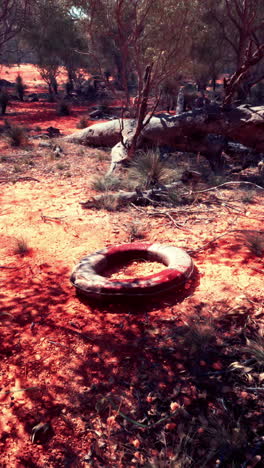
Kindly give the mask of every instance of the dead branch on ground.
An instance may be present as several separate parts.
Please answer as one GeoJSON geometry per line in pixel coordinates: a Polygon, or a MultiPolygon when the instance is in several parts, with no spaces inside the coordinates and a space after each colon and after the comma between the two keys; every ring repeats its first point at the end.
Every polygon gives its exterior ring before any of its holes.
{"type": "Polygon", "coordinates": [[[110,197],[113,201],[118,203],[118,205],[123,206],[133,203],[146,202],[155,202],[155,198],[161,197],[170,189],[174,188],[178,186],[182,186],[182,182],[174,182],[174,183],[167,185],[162,188],[153,188],[148,190],[142,191],[138,190],[132,191],[113,193],[109,193],[95,196],[85,202],[80,202],[83,208],[90,208],[97,207],[105,199],[106,195],[110,197]]]}

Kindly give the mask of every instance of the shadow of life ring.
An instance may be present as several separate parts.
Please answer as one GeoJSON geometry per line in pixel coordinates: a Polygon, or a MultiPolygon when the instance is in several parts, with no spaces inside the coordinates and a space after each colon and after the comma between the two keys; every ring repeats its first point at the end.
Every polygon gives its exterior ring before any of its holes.
{"type": "Polygon", "coordinates": [[[83,258],[73,271],[70,279],[73,285],[84,294],[91,297],[102,297],[151,296],[182,285],[191,277],[194,267],[192,259],[184,250],[170,245],[139,243],[132,243],[110,247],[87,256],[83,258]],[[164,269],[155,274],[128,279],[110,279],[103,276],[104,271],[117,265],[123,265],[130,260],[136,260],[136,259],[159,262],[165,265],[164,269]]]}

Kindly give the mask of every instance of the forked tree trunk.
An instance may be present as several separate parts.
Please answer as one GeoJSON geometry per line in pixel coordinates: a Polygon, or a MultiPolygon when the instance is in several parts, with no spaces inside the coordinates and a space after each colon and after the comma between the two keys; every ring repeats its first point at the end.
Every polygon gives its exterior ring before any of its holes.
{"type": "Polygon", "coordinates": [[[130,121],[130,124],[124,125],[124,120],[122,119],[120,123],[120,141],[112,148],[111,155],[111,165],[107,174],[112,173],[115,168],[117,163],[127,159],[132,159],[139,144],[140,138],[143,130],[149,122],[151,116],[147,117],[148,101],[150,91],[151,75],[153,64],[146,67],[144,79],[144,86],[142,92],[139,97],[138,112],[137,119],[130,121]]]}
{"type": "Polygon", "coordinates": [[[181,87],[178,93],[176,109],[176,115],[178,115],[184,112],[185,97],[184,96],[184,87],[181,87]]]}

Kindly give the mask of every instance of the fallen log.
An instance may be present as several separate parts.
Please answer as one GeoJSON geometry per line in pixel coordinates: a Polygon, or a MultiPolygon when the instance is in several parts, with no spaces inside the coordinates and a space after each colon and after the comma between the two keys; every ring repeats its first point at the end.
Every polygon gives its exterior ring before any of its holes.
{"type": "MultiPolygon", "coordinates": [[[[259,153],[264,152],[264,106],[258,107],[241,106],[236,108],[224,109],[215,105],[208,105],[202,109],[186,112],[179,115],[172,115],[165,113],[154,115],[142,131],[138,143],[138,147],[155,147],[166,145],[177,151],[199,152],[207,158],[214,170],[221,162],[221,153],[225,149],[228,140],[240,143],[259,153]]],[[[136,127],[136,121],[132,119],[116,120],[104,123],[99,123],[66,137],[66,140],[90,146],[112,146],[112,167],[128,157],[127,150],[123,143],[130,139],[136,127]]]]}
{"type": "Polygon", "coordinates": [[[84,202],[80,202],[81,206],[85,209],[94,208],[99,208],[106,196],[111,198],[113,205],[116,203],[120,206],[125,206],[131,203],[135,203],[133,204],[148,202],[161,199],[168,196],[168,191],[177,187],[183,187],[183,184],[180,182],[175,182],[160,188],[155,188],[143,191],[139,190],[131,191],[123,191],[98,195],[92,197],[88,200],[84,202]]]}

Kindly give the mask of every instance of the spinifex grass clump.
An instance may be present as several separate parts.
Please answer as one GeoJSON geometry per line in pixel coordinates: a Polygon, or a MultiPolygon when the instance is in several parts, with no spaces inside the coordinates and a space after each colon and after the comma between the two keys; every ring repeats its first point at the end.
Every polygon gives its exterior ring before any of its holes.
{"type": "Polygon", "coordinates": [[[256,192],[256,191],[251,189],[249,190],[245,190],[241,198],[241,201],[246,204],[253,204],[255,200],[256,192]]]}
{"type": "Polygon", "coordinates": [[[22,77],[19,74],[16,78],[16,90],[18,94],[20,101],[23,101],[24,99],[25,92],[26,88],[26,86],[23,81],[22,77]]]}
{"type": "Polygon", "coordinates": [[[8,138],[11,145],[11,146],[16,147],[18,147],[23,145],[26,143],[27,139],[25,131],[26,130],[22,127],[14,125],[9,125],[6,132],[8,138]]]}
{"type": "Polygon", "coordinates": [[[217,333],[215,324],[213,320],[197,316],[192,316],[192,319],[187,319],[185,329],[181,336],[177,338],[182,347],[189,358],[190,371],[198,378],[203,371],[203,366],[217,361],[217,356],[221,351],[221,347],[216,338],[217,333]]]}
{"type": "MultiPolygon", "coordinates": [[[[178,187],[175,187],[168,190],[167,191],[167,201],[170,205],[174,206],[178,206],[184,204],[184,198],[178,187]]],[[[189,199],[191,198],[189,195],[189,199]]]]}
{"type": "Polygon", "coordinates": [[[248,356],[251,361],[250,364],[252,366],[259,371],[263,372],[264,370],[264,337],[259,335],[254,338],[255,339],[249,340],[247,340],[247,345],[244,347],[242,351],[248,356]]]}
{"type": "Polygon", "coordinates": [[[26,239],[22,237],[20,237],[15,239],[14,250],[14,254],[18,255],[23,256],[27,255],[30,251],[30,248],[26,239]]]}
{"type": "Polygon", "coordinates": [[[88,123],[89,123],[88,119],[85,117],[83,117],[77,122],[76,127],[78,129],[83,129],[87,127],[88,127],[88,123]]]}
{"type": "Polygon", "coordinates": [[[128,176],[134,182],[134,186],[138,186],[142,189],[148,189],[153,187],[157,187],[169,183],[174,179],[175,175],[175,171],[168,166],[167,162],[162,160],[158,151],[150,150],[146,152],[140,152],[132,163],[128,176]]]}
{"type": "Polygon", "coordinates": [[[126,229],[128,233],[129,237],[129,241],[132,242],[135,240],[143,239],[146,237],[147,231],[147,227],[145,224],[138,220],[133,220],[128,224],[126,229]]]}
{"type": "Polygon", "coordinates": [[[0,91],[0,106],[2,115],[4,115],[6,113],[6,109],[10,99],[8,94],[7,90],[3,89],[1,90],[0,91]]]}
{"type": "Polygon", "coordinates": [[[60,116],[67,116],[71,115],[71,109],[70,104],[64,101],[60,101],[57,106],[57,114],[60,116]]]}
{"type": "Polygon", "coordinates": [[[250,231],[244,234],[245,238],[245,242],[251,253],[261,258],[264,254],[264,232],[254,232],[250,231]]]}
{"type": "Polygon", "coordinates": [[[201,322],[197,321],[191,322],[188,323],[188,328],[184,338],[185,345],[188,345],[191,354],[195,354],[196,355],[200,353],[202,354],[208,352],[215,344],[215,331],[214,327],[212,323],[201,322]]]}
{"type": "Polygon", "coordinates": [[[94,203],[93,207],[97,209],[104,209],[107,211],[111,212],[118,211],[120,207],[120,206],[116,197],[115,197],[111,194],[106,192],[106,193],[101,196],[103,197],[100,197],[100,200],[95,200],[94,203]]]}
{"type": "MultiPolygon", "coordinates": [[[[241,427],[239,418],[235,418],[231,412],[228,417],[227,414],[223,417],[217,417],[213,415],[208,418],[207,425],[203,435],[202,440],[208,447],[208,452],[205,458],[203,466],[206,467],[210,461],[219,457],[219,460],[224,460],[225,462],[221,466],[226,466],[234,467],[243,466],[244,454],[247,444],[247,432],[246,427],[241,427]]],[[[219,467],[220,465],[214,465],[219,467]]]]}
{"type": "Polygon", "coordinates": [[[95,178],[92,182],[92,187],[95,191],[100,192],[105,192],[112,191],[120,189],[121,185],[121,183],[120,179],[112,175],[108,175],[110,176],[99,176],[95,178]]]}

